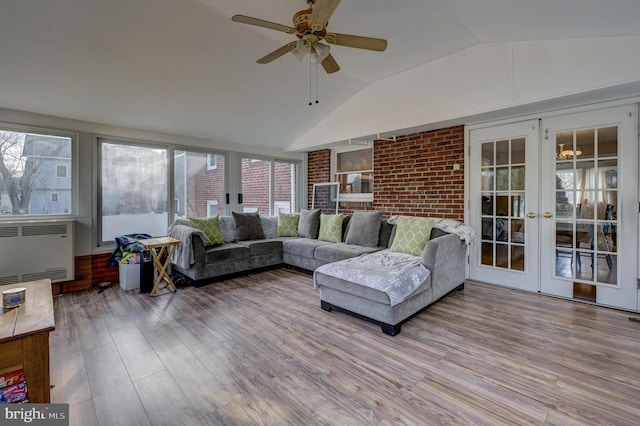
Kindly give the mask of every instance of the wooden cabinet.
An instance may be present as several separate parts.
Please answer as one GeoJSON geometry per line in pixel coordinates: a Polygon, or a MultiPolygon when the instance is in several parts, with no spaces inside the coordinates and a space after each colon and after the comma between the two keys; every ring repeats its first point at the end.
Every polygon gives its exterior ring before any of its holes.
{"type": "Polygon", "coordinates": [[[50,403],[49,346],[49,333],[55,329],[51,283],[49,279],[36,281],[0,286],[0,291],[18,287],[26,287],[26,299],[24,304],[10,309],[0,308],[0,371],[21,366],[24,370],[29,401],[33,403],[50,403]]]}

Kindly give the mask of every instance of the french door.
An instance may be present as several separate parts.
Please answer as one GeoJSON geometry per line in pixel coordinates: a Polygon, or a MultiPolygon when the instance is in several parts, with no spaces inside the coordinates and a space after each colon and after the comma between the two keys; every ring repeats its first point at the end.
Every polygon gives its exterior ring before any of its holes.
{"type": "Polygon", "coordinates": [[[540,232],[546,248],[542,253],[540,292],[571,298],[586,298],[600,304],[634,310],[638,309],[637,273],[638,165],[637,135],[633,134],[637,124],[636,107],[619,107],[550,118],[543,120],[541,147],[542,157],[547,160],[541,162],[541,185],[546,195],[541,200],[540,232]]]}
{"type": "Polygon", "coordinates": [[[523,122],[472,130],[470,137],[470,212],[470,223],[477,233],[478,244],[470,251],[470,277],[476,280],[498,284],[530,291],[537,291],[539,278],[538,257],[539,235],[537,231],[538,179],[538,150],[539,126],[538,119],[523,122]]]}
{"type": "Polygon", "coordinates": [[[632,105],[557,116],[511,124],[472,129],[469,134],[470,161],[469,174],[469,222],[479,236],[477,245],[471,251],[469,272],[472,279],[569,298],[586,299],[600,304],[634,310],[638,309],[637,269],[638,249],[638,170],[637,105],[632,105]]]}

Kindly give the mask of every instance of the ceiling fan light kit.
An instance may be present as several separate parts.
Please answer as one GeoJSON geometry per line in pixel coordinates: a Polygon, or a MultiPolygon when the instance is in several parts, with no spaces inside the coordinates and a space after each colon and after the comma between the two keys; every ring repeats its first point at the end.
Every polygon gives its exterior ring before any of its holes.
{"type": "Polygon", "coordinates": [[[293,27],[242,15],[233,15],[232,21],[292,34],[299,38],[298,42],[289,43],[257,60],[261,64],[269,63],[291,51],[299,59],[307,54],[312,56],[316,55],[315,61],[319,62],[327,73],[331,74],[341,69],[331,54],[329,45],[321,42],[342,46],[382,52],[387,48],[387,41],[383,39],[336,33],[328,33],[326,28],[330,18],[339,4],[341,0],[311,0],[307,2],[310,8],[296,12],[293,16],[293,27]]]}

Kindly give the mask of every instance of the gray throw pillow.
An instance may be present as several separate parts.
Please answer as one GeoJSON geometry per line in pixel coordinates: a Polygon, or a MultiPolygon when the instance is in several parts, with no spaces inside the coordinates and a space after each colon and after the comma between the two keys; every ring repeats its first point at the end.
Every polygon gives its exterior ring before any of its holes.
{"type": "Polygon", "coordinates": [[[383,213],[380,211],[355,211],[349,223],[347,235],[345,239],[345,243],[358,245],[368,247],[376,247],[379,239],[379,234],[383,213]]]}
{"type": "Polygon", "coordinates": [[[237,240],[237,236],[235,224],[234,220],[232,216],[220,216],[220,230],[222,234],[224,242],[234,242],[237,240]]]}
{"type": "Polygon", "coordinates": [[[265,238],[274,238],[276,235],[277,226],[278,218],[277,216],[260,216],[262,226],[264,234],[265,234],[265,238]]]}
{"type": "Polygon", "coordinates": [[[237,237],[237,241],[265,239],[265,236],[260,218],[259,213],[240,213],[232,212],[236,227],[237,237]]]}
{"type": "Polygon", "coordinates": [[[320,219],[321,209],[316,209],[314,210],[302,210],[300,214],[300,218],[298,224],[298,236],[305,238],[317,239],[320,223],[320,219]]]}

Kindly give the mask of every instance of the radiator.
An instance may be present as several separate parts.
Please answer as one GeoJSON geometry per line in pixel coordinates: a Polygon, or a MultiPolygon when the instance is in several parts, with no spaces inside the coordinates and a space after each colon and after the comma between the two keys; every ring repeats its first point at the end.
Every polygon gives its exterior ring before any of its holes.
{"type": "Polygon", "coordinates": [[[0,285],[31,281],[49,278],[53,282],[73,280],[75,275],[74,244],[74,220],[33,220],[26,221],[0,222],[0,285]]]}

